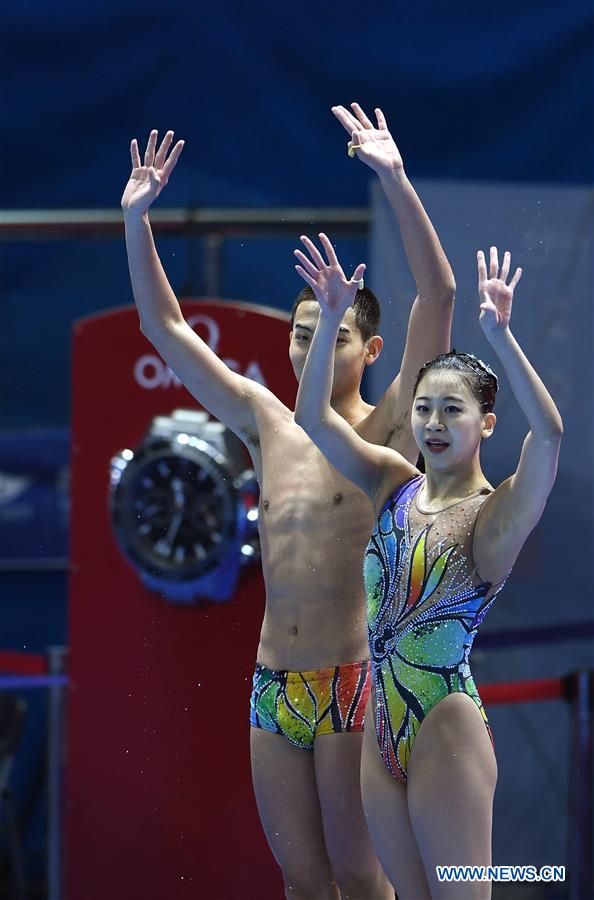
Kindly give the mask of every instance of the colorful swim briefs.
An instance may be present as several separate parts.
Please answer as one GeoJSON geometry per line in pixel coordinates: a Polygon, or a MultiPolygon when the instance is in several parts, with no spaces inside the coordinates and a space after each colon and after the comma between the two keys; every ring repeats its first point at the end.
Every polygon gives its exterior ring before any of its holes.
{"type": "Polygon", "coordinates": [[[284,670],[273,670],[257,662],[253,679],[253,688],[250,701],[250,726],[280,734],[296,747],[312,750],[315,737],[326,734],[363,730],[364,714],[370,692],[371,680],[369,659],[359,662],[311,671],[291,672],[284,670]]]}

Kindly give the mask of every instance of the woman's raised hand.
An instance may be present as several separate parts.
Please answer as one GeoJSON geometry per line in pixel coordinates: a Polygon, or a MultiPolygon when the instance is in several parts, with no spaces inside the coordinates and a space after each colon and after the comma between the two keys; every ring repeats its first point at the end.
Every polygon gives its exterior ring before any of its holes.
{"type": "Polygon", "coordinates": [[[515,288],[522,274],[522,269],[518,267],[510,283],[506,284],[509,275],[511,263],[511,252],[505,251],[500,271],[499,267],[498,252],[496,247],[492,246],[490,252],[489,271],[488,276],[485,256],[482,250],[477,251],[478,277],[478,289],[481,302],[479,320],[485,334],[501,331],[508,327],[511,317],[513,296],[515,288]]]}
{"type": "Polygon", "coordinates": [[[313,290],[322,310],[341,319],[347,308],[352,305],[357,291],[362,286],[361,282],[365,271],[365,264],[359,264],[350,280],[347,279],[340,265],[333,247],[329,239],[324,233],[320,233],[319,237],[327,256],[327,262],[316,246],[308,237],[303,235],[300,239],[309,252],[309,256],[298,249],[293,252],[302,264],[294,266],[297,271],[313,290]]]}
{"type": "Polygon", "coordinates": [[[158,150],[156,149],[158,132],[154,129],[149,136],[144,158],[144,165],[141,161],[137,140],[133,139],[130,146],[132,165],[132,171],[122,197],[121,204],[124,213],[142,215],[146,212],[167,183],[171,173],[177,162],[184,146],[184,141],[179,140],[171,150],[174,132],[170,130],[166,133],[158,150]]]}

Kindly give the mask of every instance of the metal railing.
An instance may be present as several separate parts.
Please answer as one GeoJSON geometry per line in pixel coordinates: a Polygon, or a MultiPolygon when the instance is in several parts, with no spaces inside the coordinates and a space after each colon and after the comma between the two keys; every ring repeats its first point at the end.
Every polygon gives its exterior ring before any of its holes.
{"type": "MultiPolygon", "coordinates": [[[[204,291],[207,296],[219,296],[222,282],[222,253],[225,239],[293,236],[304,231],[327,230],[331,233],[367,238],[371,216],[370,210],[362,207],[230,208],[212,208],[191,207],[151,210],[150,219],[155,235],[198,237],[203,239],[202,259],[204,291]]],[[[114,209],[49,209],[45,210],[0,210],[0,240],[9,241],[63,240],[120,238],[123,234],[123,217],[121,211],[114,209]]]]}

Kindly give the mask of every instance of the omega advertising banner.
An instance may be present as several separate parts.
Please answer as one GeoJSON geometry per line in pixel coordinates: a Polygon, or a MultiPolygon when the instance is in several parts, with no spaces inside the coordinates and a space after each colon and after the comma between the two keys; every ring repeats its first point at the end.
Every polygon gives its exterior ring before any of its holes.
{"type": "MultiPolygon", "coordinates": [[[[232,553],[245,556],[240,566],[222,556],[211,570],[234,568],[232,597],[217,603],[216,584],[204,588],[214,596],[198,603],[187,597],[165,599],[157,584],[147,583],[116,530],[112,496],[129,460],[136,459],[153,424],[169,428],[173,410],[201,410],[143,335],[135,308],[124,308],[79,321],[74,328],[73,379],[72,494],[69,615],[70,673],[66,781],[66,900],[265,900],[283,896],[282,880],[262,832],[251,787],[249,745],[249,695],[264,605],[264,586],[257,558],[257,538],[244,532],[232,553]]],[[[292,409],[297,385],[288,359],[289,323],[287,314],[239,302],[189,301],[182,303],[185,319],[231,368],[266,385],[292,409]]],[[[136,530],[148,540],[158,503],[149,493],[170,490],[174,509],[187,460],[157,461],[152,456],[129,499],[132,532],[135,516],[146,517],[136,530]]],[[[183,539],[182,512],[167,525],[170,564],[181,566],[215,551],[207,542],[225,544],[212,506],[204,514],[209,533],[183,539]]],[[[226,480],[218,476],[228,461],[220,444],[197,476],[220,490],[226,480]]],[[[216,435],[217,426],[199,424],[199,438],[180,437],[197,452],[216,435]]],[[[245,477],[246,492],[235,512],[256,520],[254,488],[245,477]]],[[[242,445],[231,449],[237,471],[250,463],[242,445]]],[[[176,430],[191,431],[186,422],[176,430]]]]}

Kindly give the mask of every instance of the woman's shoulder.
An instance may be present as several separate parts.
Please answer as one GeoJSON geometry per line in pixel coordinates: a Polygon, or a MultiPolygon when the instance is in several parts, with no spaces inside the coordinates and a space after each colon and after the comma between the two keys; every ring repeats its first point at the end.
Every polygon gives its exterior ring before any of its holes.
{"type": "Polygon", "coordinates": [[[414,475],[398,486],[389,494],[381,508],[380,515],[387,509],[402,505],[414,497],[424,482],[425,477],[421,472],[414,475]]]}

